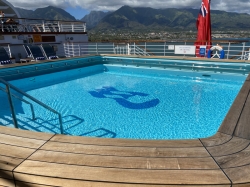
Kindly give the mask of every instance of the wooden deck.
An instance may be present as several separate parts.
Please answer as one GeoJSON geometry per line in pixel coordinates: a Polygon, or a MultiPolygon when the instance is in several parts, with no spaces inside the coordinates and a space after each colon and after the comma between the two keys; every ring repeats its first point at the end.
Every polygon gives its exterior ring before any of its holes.
{"type": "Polygon", "coordinates": [[[246,81],[216,135],[207,139],[185,140],[172,141],[170,140],[137,140],[115,139],[108,139],[68,136],[33,132],[4,127],[0,126],[0,186],[36,187],[55,186],[60,186],[109,187],[143,187],[147,186],[154,187],[180,187],[184,186],[191,187],[246,187],[250,186],[250,84],[250,75],[246,81]]]}

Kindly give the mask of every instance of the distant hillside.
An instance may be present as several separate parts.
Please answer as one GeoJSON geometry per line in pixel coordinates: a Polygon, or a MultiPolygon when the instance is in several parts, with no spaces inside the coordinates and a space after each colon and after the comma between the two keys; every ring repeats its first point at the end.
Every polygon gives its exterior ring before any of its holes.
{"type": "Polygon", "coordinates": [[[67,20],[71,21],[76,20],[75,17],[74,17],[64,10],[60,8],[58,8],[51,6],[49,6],[44,8],[39,8],[35,10],[35,11],[18,8],[16,8],[20,14],[21,17],[26,18],[47,19],[48,20],[67,20]]]}
{"type": "Polygon", "coordinates": [[[81,20],[82,21],[86,22],[87,24],[88,29],[91,29],[95,27],[101,20],[101,19],[111,13],[111,12],[94,11],[93,11],[92,10],[89,14],[84,16],[81,20]]]}
{"type": "MultiPolygon", "coordinates": [[[[128,6],[124,6],[117,10],[107,15],[102,19],[100,21],[94,29],[95,30],[117,29],[122,30],[173,30],[180,31],[180,29],[189,30],[196,30],[196,20],[198,15],[199,9],[178,9],[172,8],[164,9],[142,8],[144,7],[133,8],[128,6]]],[[[212,10],[211,13],[212,28],[216,30],[250,29],[250,15],[246,14],[233,13],[222,11],[212,10]]]]}
{"type": "MultiPolygon", "coordinates": [[[[90,14],[84,16],[81,20],[86,22],[88,30],[97,31],[118,30],[149,31],[156,31],[161,30],[168,31],[172,31],[191,30],[196,31],[196,20],[198,15],[199,9],[179,9],[173,8],[161,9],[157,9],[141,7],[133,8],[128,6],[124,6],[113,12],[91,11],[90,14]]],[[[223,11],[213,10],[211,12],[212,30],[244,30],[250,29],[250,15],[246,14],[232,13],[223,11]]],[[[76,20],[75,18],[63,9],[50,6],[43,8],[39,8],[34,11],[17,8],[21,16],[25,18],[36,18],[52,20],[76,20]]]]}

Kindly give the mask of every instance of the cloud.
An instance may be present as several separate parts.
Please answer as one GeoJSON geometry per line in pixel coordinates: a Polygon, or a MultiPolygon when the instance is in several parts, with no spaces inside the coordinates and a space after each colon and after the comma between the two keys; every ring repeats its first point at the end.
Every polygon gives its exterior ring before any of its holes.
{"type": "MultiPolygon", "coordinates": [[[[45,7],[50,5],[52,6],[59,7],[64,9],[68,7],[80,7],[86,10],[92,10],[111,11],[116,10],[122,6],[127,5],[133,7],[141,7],[164,8],[199,8],[202,0],[183,0],[179,1],[175,0],[156,0],[152,1],[138,0],[84,0],[38,0],[34,1],[28,0],[9,0],[14,6],[27,9],[33,9],[45,7]]],[[[211,10],[222,10],[230,12],[249,13],[250,15],[250,0],[211,0],[211,10]]]]}

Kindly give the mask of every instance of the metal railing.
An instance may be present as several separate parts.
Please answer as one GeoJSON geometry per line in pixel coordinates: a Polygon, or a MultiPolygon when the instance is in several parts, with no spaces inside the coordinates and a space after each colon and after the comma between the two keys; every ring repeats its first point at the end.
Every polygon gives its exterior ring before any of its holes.
{"type": "Polygon", "coordinates": [[[142,56],[151,56],[146,50],[146,48],[142,47],[137,47],[139,46],[135,45],[135,42],[134,44],[131,48],[130,50],[130,54],[142,56]]]}
{"type": "Polygon", "coordinates": [[[71,21],[51,20],[36,19],[20,18],[10,18],[6,17],[3,19],[5,19],[4,23],[0,24],[2,33],[3,32],[86,32],[86,23],[81,21],[71,21]]]}
{"type": "MultiPolygon", "coordinates": [[[[35,120],[37,118],[35,116],[33,104],[23,99],[16,95],[11,93],[11,97],[12,96],[21,101],[26,103],[26,104],[30,105],[31,110],[32,114],[32,120],[35,120]]],[[[0,87],[0,91],[1,90],[7,93],[8,95],[8,93],[4,88],[0,87]]]]}
{"type": "Polygon", "coordinates": [[[6,86],[6,90],[2,88],[0,89],[4,91],[5,91],[8,97],[9,102],[12,115],[12,117],[15,128],[18,128],[18,124],[14,107],[12,99],[12,95],[13,96],[18,99],[19,99],[24,102],[28,104],[30,104],[32,112],[32,118],[35,119],[34,109],[32,104],[25,100],[11,93],[11,89],[12,89],[28,98],[39,105],[52,112],[58,115],[59,122],[60,126],[60,131],[62,135],[64,131],[63,128],[62,121],[62,117],[60,113],[50,107],[38,100],[24,92],[19,89],[1,78],[0,77],[0,82],[6,86]]]}
{"type": "MultiPolygon", "coordinates": [[[[181,54],[176,54],[174,49],[178,46],[194,46],[194,42],[189,42],[181,41],[183,42],[177,41],[179,42],[170,41],[172,42],[160,42],[156,43],[151,42],[137,43],[120,44],[110,43],[101,43],[81,42],[83,43],[69,42],[63,43],[64,51],[66,56],[74,57],[75,56],[82,56],[88,54],[92,55],[101,54],[116,54],[127,55],[150,56],[176,56],[195,57],[195,55],[181,54]]],[[[224,59],[246,60],[250,60],[249,57],[250,42],[224,42],[220,43],[215,41],[214,43],[219,43],[223,48],[225,55],[224,59]]],[[[203,57],[207,57],[206,53],[203,57]]]]}

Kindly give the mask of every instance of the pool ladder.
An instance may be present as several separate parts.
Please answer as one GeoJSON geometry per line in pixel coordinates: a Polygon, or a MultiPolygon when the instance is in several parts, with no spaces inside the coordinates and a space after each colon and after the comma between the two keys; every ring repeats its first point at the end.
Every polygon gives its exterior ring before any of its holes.
{"type": "Polygon", "coordinates": [[[62,117],[60,113],[43,103],[35,98],[24,92],[19,89],[1,78],[0,79],[0,83],[3,83],[6,87],[6,89],[5,89],[1,87],[0,86],[0,90],[4,91],[7,94],[9,102],[12,115],[12,117],[15,128],[18,128],[18,124],[14,107],[12,99],[12,97],[16,97],[15,98],[20,100],[30,105],[31,110],[32,114],[32,119],[35,120],[36,118],[35,116],[33,104],[23,99],[18,96],[11,93],[11,89],[12,89],[21,94],[25,96],[34,102],[38,104],[48,110],[58,115],[59,122],[60,126],[60,130],[61,134],[65,134],[62,132],[64,132],[62,122],[62,117]]]}

